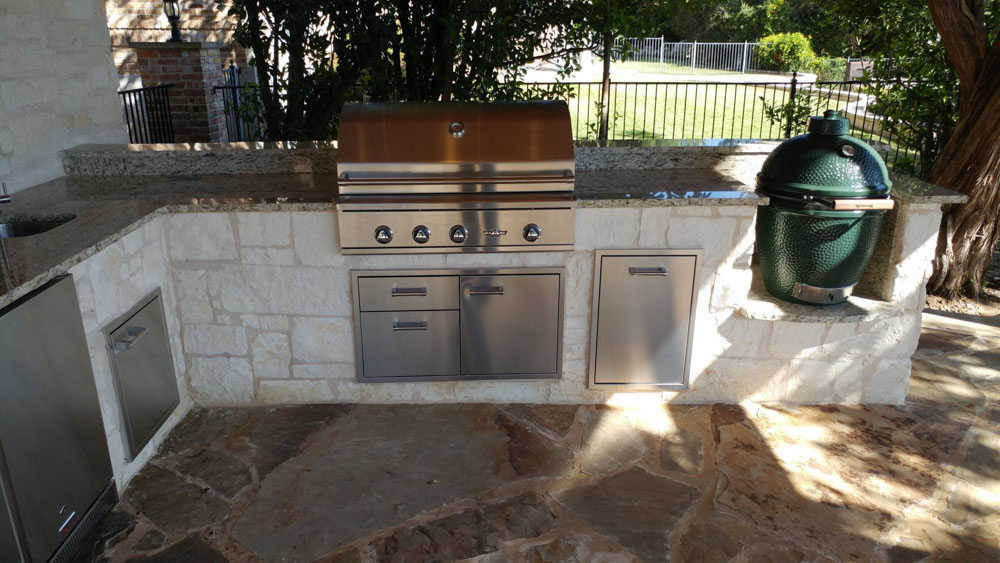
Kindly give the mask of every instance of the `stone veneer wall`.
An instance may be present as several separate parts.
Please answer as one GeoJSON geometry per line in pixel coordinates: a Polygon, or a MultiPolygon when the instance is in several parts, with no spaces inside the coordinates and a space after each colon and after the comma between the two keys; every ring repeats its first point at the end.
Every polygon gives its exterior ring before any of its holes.
{"type": "Polygon", "coordinates": [[[0,2],[0,156],[0,181],[6,182],[10,191],[17,191],[62,175],[59,151],[85,142],[114,143],[127,142],[120,103],[115,93],[117,82],[111,59],[108,53],[110,42],[102,0],[39,0],[28,2],[0,2]]]}
{"type": "MultiPolygon", "coordinates": [[[[164,217],[189,381],[195,403],[395,402],[484,402],[589,403],[616,400],[631,394],[587,388],[591,296],[594,262],[594,248],[703,248],[704,258],[696,316],[690,390],[640,393],[644,400],[686,403],[760,401],[815,403],[901,402],[908,388],[910,360],[919,336],[920,309],[912,307],[865,321],[759,319],[742,312],[753,276],[750,264],[755,208],[679,206],[651,208],[586,208],[578,210],[575,252],[457,255],[344,256],[340,254],[333,212],[261,212],[177,214],[164,217]],[[562,380],[556,381],[496,381],[359,384],[355,380],[350,269],[473,267],[565,266],[568,270],[562,380]]],[[[899,265],[926,272],[925,249],[937,230],[921,219],[901,231],[912,251],[899,265]]]]}
{"type": "Polygon", "coordinates": [[[163,234],[163,222],[157,217],[69,270],[73,276],[81,307],[84,325],[116,483],[121,491],[154,453],[171,428],[185,416],[192,405],[184,370],[185,362],[176,311],[177,307],[172,281],[171,268],[166,252],[166,239],[163,234]],[[125,462],[126,449],[121,411],[115,387],[103,328],[131,308],[156,288],[161,288],[172,354],[179,384],[180,404],[164,425],[132,462],[125,462]]]}

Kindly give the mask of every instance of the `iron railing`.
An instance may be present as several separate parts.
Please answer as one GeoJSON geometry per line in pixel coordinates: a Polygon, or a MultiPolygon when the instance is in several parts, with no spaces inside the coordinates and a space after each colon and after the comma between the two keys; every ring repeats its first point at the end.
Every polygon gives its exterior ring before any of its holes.
{"type": "Polygon", "coordinates": [[[175,138],[173,128],[172,116],[169,97],[169,90],[175,84],[165,84],[157,86],[119,91],[123,106],[123,117],[128,130],[130,143],[173,143],[175,138]]]}
{"type": "Polygon", "coordinates": [[[730,73],[742,73],[771,70],[762,61],[759,55],[760,44],[752,42],[733,43],[693,42],[665,42],[663,37],[649,37],[647,38],[617,38],[614,43],[615,55],[614,65],[621,68],[643,72],[669,74],[730,73]]]}
{"type": "Polygon", "coordinates": [[[611,84],[607,139],[598,139],[601,111],[601,83],[578,82],[553,84],[534,83],[528,86],[551,92],[551,97],[564,98],[569,105],[574,137],[578,141],[721,139],[744,139],[777,140],[806,132],[808,115],[817,115],[828,109],[836,109],[851,121],[853,135],[870,143],[891,162],[906,154],[887,129],[883,118],[872,111],[874,99],[866,82],[802,82],[795,75],[787,82],[616,82],[611,84]]]}
{"type": "Polygon", "coordinates": [[[242,85],[240,79],[240,71],[231,61],[229,66],[224,73],[224,84],[213,87],[214,94],[222,96],[224,107],[227,138],[229,142],[238,142],[258,140],[259,134],[258,128],[254,119],[248,119],[251,113],[250,108],[256,100],[252,98],[257,93],[249,86],[242,85]]]}

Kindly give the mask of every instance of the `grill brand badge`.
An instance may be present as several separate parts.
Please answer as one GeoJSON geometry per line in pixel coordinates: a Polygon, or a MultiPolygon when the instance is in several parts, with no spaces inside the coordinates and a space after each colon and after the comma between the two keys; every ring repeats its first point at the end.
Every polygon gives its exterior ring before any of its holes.
{"type": "Polygon", "coordinates": [[[489,230],[484,230],[483,232],[484,236],[495,237],[505,236],[508,232],[507,230],[491,229],[489,230]]]}

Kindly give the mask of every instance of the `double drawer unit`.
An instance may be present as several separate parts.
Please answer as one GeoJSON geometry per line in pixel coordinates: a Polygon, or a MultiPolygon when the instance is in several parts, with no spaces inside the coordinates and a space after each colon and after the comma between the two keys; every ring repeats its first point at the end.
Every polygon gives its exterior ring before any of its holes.
{"type": "Polygon", "coordinates": [[[565,272],[563,268],[535,268],[531,269],[465,270],[353,271],[352,275],[359,381],[394,381],[482,379],[559,378],[561,369],[562,327],[565,272]]]}

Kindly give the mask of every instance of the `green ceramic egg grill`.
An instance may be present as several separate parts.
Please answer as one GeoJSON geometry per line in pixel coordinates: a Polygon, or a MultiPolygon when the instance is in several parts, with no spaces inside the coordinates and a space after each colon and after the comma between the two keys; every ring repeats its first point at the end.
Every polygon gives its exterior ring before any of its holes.
{"type": "Polygon", "coordinates": [[[774,149],[765,161],[757,178],[757,191],[771,199],[769,205],[758,208],[756,228],[756,253],[767,289],[773,295],[784,300],[815,305],[832,305],[846,300],[859,280],[874,250],[886,211],[893,207],[889,195],[891,184],[884,161],[868,144],[849,135],[850,123],[836,111],[830,110],[821,117],[810,117],[808,133],[787,140],[774,149]]]}

